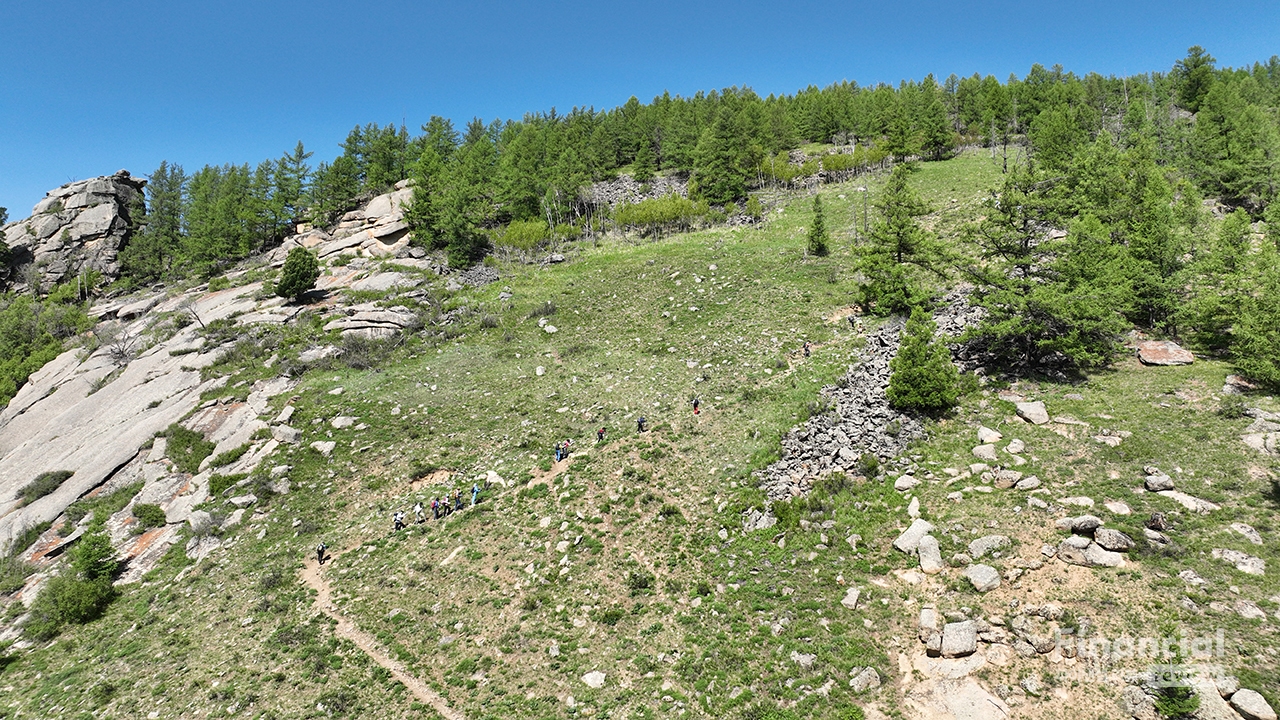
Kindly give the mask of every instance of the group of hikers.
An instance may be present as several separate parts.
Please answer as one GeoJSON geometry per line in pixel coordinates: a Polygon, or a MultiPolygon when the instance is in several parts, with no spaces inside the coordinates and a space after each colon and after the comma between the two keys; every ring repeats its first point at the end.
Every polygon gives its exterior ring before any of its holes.
{"type": "MultiPolygon", "coordinates": [[[[433,519],[438,520],[448,516],[455,512],[463,510],[466,506],[463,491],[454,489],[451,493],[447,491],[442,498],[433,496],[428,507],[420,500],[415,504],[413,511],[417,525],[426,522],[426,510],[429,506],[433,519]]],[[[393,531],[399,531],[407,526],[405,511],[398,510],[393,513],[393,531]]],[[[480,488],[478,484],[473,484],[471,491],[471,499],[470,504],[473,508],[478,502],[480,488]]]]}

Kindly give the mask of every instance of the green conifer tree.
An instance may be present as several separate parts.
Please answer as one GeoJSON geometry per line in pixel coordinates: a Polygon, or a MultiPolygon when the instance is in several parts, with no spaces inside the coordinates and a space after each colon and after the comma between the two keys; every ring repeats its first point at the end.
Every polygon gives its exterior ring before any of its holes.
{"type": "Polygon", "coordinates": [[[953,365],[948,348],[933,339],[936,326],[927,312],[918,307],[913,309],[902,334],[901,343],[897,354],[890,364],[892,373],[887,393],[890,402],[895,408],[933,414],[943,412],[957,405],[960,385],[958,369],[953,365]]]}
{"type": "Polygon", "coordinates": [[[815,256],[823,257],[829,254],[828,241],[824,212],[820,195],[815,195],[813,206],[813,217],[808,235],[808,253],[815,256]]]}
{"type": "Polygon", "coordinates": [[[297,247],[290,250],[282,269],[280,279],[275,288],[277,296],[288,299],[297,300],[308,291],[314,287],[320,273],[317,258],[309,249],[297,247]]]}

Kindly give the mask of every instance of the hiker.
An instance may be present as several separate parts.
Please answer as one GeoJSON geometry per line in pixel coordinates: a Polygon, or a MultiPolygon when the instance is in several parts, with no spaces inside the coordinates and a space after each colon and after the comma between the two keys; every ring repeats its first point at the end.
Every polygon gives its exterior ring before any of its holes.
{"type": "Polygon", "coordinates": [[[606,429],[603,426],[596,431],[597,438],[597,442],[600,443],[604,442],[606,429]]]}
{"type": "Polygon", "coordinates": [[[570,455],[570,451],[572,440],[567,438],[563,443],[563,458],[567,460],[570,455]]]}
{"type": "Polygon", "coordinates": [[[323,565],[325,560],[325,554],[327,549],[327,545],[322,541],[317,547],[317,557],[319,565],[323,565]]]}
{"type": "Polygon", "coordinates": [[[471,506],[474,507],[476,506],[478,499],[479,489],[478,485],[474,484],[473,483],[472,492],[471,506]]]}
{"type": "Polygon", "coordinates": [[[464,509],[463,498],[460,490],[455,490],[455,509],[460,511],[464,509]]]}
{"type": "Polygon", "coordinates": [[[416,504],[414,508],[414,512],[416,517],[416,522],[421,525],[425,520],[424,510],[422,502],[419,500],[416,504]]]}
{"type": "Polygon", "coordinates": [[[637,432],[642,433],[645,431],[645,427],[646,419],[644,416],[640,416],[637,420],[637,432]]]}
{"type": "Polygon", "coordinates": [[[811,344],[809,341],[805,341],[803,348],[803,353],[806,358],[810,357],[811,351],[811,344]]]}
{"type": "Polygon", "coordinates": [[[558,441],[555,445],[554,458],[555,456],[555,462],[560,462],[562,458],[562,452],[561,445],[558,441]]]}
{"type": "Polygon", "coordinates": [[[700,398],[695,397],[692,402],[693,411],[695,415],[700,414],[700,398]]]}
{"type": "Polygon", "coordinates": [[[858,328],[856,319],[854,315],[849,315],[848,318],[849,323],[852,330],[856,331],[858,328]]]}

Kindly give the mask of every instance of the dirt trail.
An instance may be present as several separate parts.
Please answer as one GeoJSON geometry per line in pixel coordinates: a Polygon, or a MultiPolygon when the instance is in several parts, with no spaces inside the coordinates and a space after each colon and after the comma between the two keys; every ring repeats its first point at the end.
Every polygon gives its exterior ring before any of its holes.
{"type": "Polygon", "coordinates": [[[337,622],[336,632],[339,636],[349,640],[406,687],[418,700],[430,706],[446,720],[465,720],[465,716],[459,711],[449,706],[445,699],[419,679],[408,672],[402,664],[384,654],[378,647],[374,638],[358,628],[352,621],[339,612],[332,602],[330,587],[315,559],[310,559],[305,562],[301,575],[302,581],[318,592],[314,607],[337,622]]]}

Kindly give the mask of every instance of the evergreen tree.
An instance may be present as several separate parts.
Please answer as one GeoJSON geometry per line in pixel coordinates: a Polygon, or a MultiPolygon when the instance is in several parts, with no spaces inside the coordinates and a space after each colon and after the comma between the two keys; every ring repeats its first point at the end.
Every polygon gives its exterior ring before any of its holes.
{"type": "Polygon", "coordinates": [[[1235,327],[1233,349],[1234,363],[1241,373],[1274,389],[1280,390],[1280,248],[1265,244],[1254,260],[1254,268],[1248,284],[1251,290],[1243,299],[1239,320],[1235,327]]]}
{"type": "Polygon", "coordinates": [[[1232,343],[1231,332],[1238,320],[1250,294],[1251,284],[1248,273],[1251,226],[1249,215],[1242,208],[1227,216],[1221,223],[1217,237],[1211,246],[1200,251],[1188,270],[1192,287],[1192,295],[1181,309],[1181,323],[1198,342],[1209,347],[1225,348],[1232,343]]]}
{"type": "Polygon", "coordinates": [[[182,250],[187,178],[182,167],[162,161],[160,165],[150,176],[145,190],[148,201],[148,209],[141,231],[133,236],[120,255],[122,274],[143,283],[156,281],[168,276],[182,250]]]}
{"type": "Polygon", "coordinates": [[[934,340],[936,326],[927,312],[918,307],[913,309],[903,331],[898,352],[889,365],[892,372],[887,393],[889,401],[895,408],[933,414],[943,412],[957,405],[960,385],[959,373],[952,361],[946,345],[934,340]]]}
{"type": "Polygon", "coordinates": [[[722,204],[733,201],[745,196],[754,166],[744,139],[738,133],[729,111],[722,108],[711,127],[703,132],[694,154],[694,170],[691,183],[696,194],[713,204],[722,204]]]}
{"type": "Polygon", "coordinates": [[[1178,96],[1181,106],[1192,112],[1198,112],[1203,100],[1215,78],[1214,58],[1199,45],[1189,47],[1187,56],[1175,64],[1173,73],[1178,85],[1178,96]]]}
{"type": "Polygon", "coordinates": [[[112,580],[120,565],[109,537],[102,524],[94,524],[80,539],[69,553],[71,567],[80,580],[89,581],[112,580]]]}
{"type": "Polygon", "coordinates": [[[281,271],[280,278],[276,285],[275,290],[277,296],[291,300],[300,300],[303,295],[314,287],[320,273],[318,261],[314,253],[304,247],[295,247],[289,251],[281,271]]]}
{"type": "Polygon", "coordinates": [[[632,174],[635,181],[642,183],[649,183],[655,176],[654,156],[651,144],[646,141],[642,141],[635,157],[632,174]]]}
{"type": "Polygon", "coordinates": [[[975,284],[975,301],[988,312],[981,326],[967,333],[967,339],[976,340],[1003,361],[1034,366],[1044,362],[1060,361],[1080,368],[1105,364],[1116,353],[1120,336],[1127,326],[1121,313],[1130,294],[1123,273],[1123,249],[1112,244],[1104,226],[1093,216],[1082,217],[1061,240],[1046,233],[1057,215],[1051,182],[1032,168],[1012,167],[999,193],[994,193],[987,203],[985,219],[967,231],[979,247],[983,263],[967,269],[975,284]]]}
{"type": "Polygon", "coordinates": [[[307,161],[314,153],[306,151],[303,144],[300,140],[292,151],[286,153],[276,161],[275,182],[274,192],[281,211],[282,222],[290,226],[303,216],[306,194],[311,176],[311,170],[307,161]]]}
{"type": "Polygon", "coordinates": [[[921,152],[932,160],[941,160],[951,155],[955,143],[950,121],[943,100],[936,91],[930,93],[921,111],[919,121],[921,133],[921,152]]]}
{"type": "Polygon", "coordinates": [[[322,163],[317,167],[310,192],[311,208],[309,215],[312,222],[322,225],[329,225],[339,218],[342,214],[356,207],[361,190],[359,177],[355,161],[345,155],[335,158],[332,164],[322,163]]]}
{"type": "Polygon", "coordinates": [[[920,227],[917,218],[930,212],[928,207],[909,185],[910,168],[906,165],[896,165],[875,205],[879,216],[870,232],[867,245],[861,249],[859,267],[866,280],[862,289],[864,304],[874,304],[877,312],[883,314],[906,313],[926,299],[919,276],[920,270],[940,275],[941,252],[934,238],[920,227]]]}
{"type": "Polygon", "coordinates": [[[446,168],[457,147],[458,137],[450,120],[438,116],[433,116],[423,128],[425,134],[420,155],[412,167],[413,191],[412,198],[405,212],[405,219],[413,235],[415,243],[435,250],[445,247],[447,240],[440,226],[439,218],[442,199],[441,194],[446,168]]]}
{"type": "Polygon", "coordinates": [[[488,249],[488,239],[484,231],[495,216],[493,176],[497,165],[497,150],[494,141],[497,126],[487,127],[477,117],[469,123],[462,144],[453,155],[444,173],[438,208],[438,226],[448,250],[450,266],[461,268],[480,260],[488,249]]]}
{"type": "Polygon", "coordinates": [[[827,244],[828,239],[823,208],[820,195],[815,195],[813,205],[813,216],[808,235],[808,253],[815,256],[824,257],[830,253],[827,244]]]}
{"type": "Polygon", "coordinates": [[[1192,166],[1202,186],[1208,191],[1221,194],[1228,202],[1260,206],[1277,192],[1280,173],[1280,132],[1274,119],[1260,107],[1247,101],[1241,89],[1242,82],[1223,82],[1214,83],[1202,99],[1191,140],[1192,166]]]}

